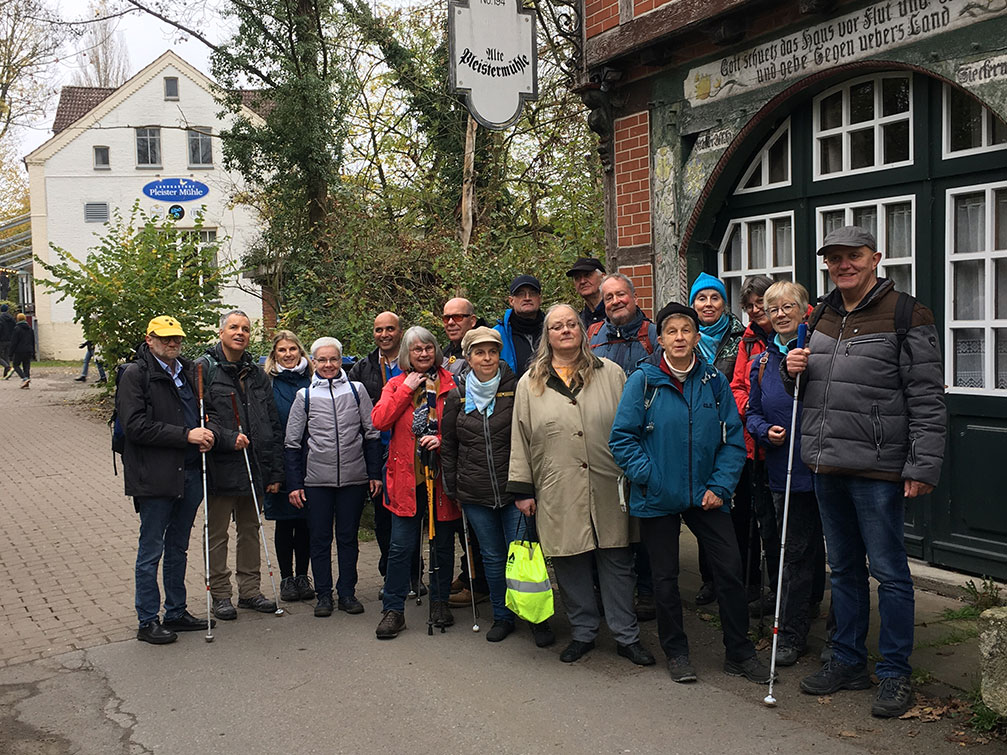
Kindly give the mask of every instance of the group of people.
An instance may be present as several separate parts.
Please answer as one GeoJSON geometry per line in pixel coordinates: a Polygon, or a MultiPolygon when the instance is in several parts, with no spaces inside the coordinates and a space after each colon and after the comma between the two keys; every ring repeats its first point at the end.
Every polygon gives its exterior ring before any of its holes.
{"type": "Polygon", "coordinates": [[[8,380],[16,373],[21,379],[21,389],[29,389],[31,380],[31,361],[35,359],[35,334],[23,313],[12,315],[8,304],[4,303],[0,307],[0,366],[2,366],[2,380],[8,380]]]}
{"type": "MultiPolygon", "coordinates": [[[[928,493],[939,479],[946,423],[939,346],[930,310],[876,275],[881,254],[871,233],[850,226],[831,233],[820,250],[835,287],[815,308],[800,284],[753,275],[741,288],[747,326],[731,313],[723,281],[704,273],[691,286],[688,303],[670,302],[651,319],[638,307],[632,280],[592,258],[579,259],[570,271],[584,308],[561,303],[542,310],[541,284],[530,274],[512,280],[507,310],[493,329],[482,324],[469,301],[456,297],[443,306],[447,348],[424,326],[403,327],[393,312],[374,318],[374,350],[348,367],[337,338],[319,337],[307,350],[291,331],[277,331],[264,370],[247,354],[251,322],[237,310],[221,317],[219,342],[193,364],[179,356],[183,327],[170,316],[151,319],[144,344],[120,378],[116,404],[125,433],[125,492],[134,497],[141,524],[136,573],[138,640],[171,643],[179,631],[208,629],[185,608],[184,574],[189,533],[202,498],[201,453],[208,465],[209,582],[216,620],[235,619],[227,561],[228,521],[236,521],[238,609],[276,610],[260,590],[257,496],[274,521],[282,600],[315,599],[315,616],[365,611],[356,594],[359,523],[368,499],[373,503],[383,585],[377,638],[390,640],[406,629],[405,602],[421,585],[421,541],[430,540],[429,625],[450,627],[456,539],[461,539],[470,572],[478,571],[492,606],[491,642],[503,641],[519,623],[506,601],[507,548],[514,540],[537,539],[554,570],[571,634],[559,660],[573,663],[594,649],[603,615],[621,656],[642,667],[656,663],[640,636],[640,622],[655,617],[669,675],[677,682],[695,681],[679,589],[679,535],[683,521],[700,542],[701,600],[718,601],[727,673],[768,684],[772,673],[748,636],[751,572],[761,572],[759,550],[779,549],[781,522],[788,521],[780,591],[781,616],[777,666],[793,665],[806,650],[809,627],[823,598],[826,551],[831,569],[830,654],[821,669],[800,682],[810,695],[867,687],[868,572],[879,581],[881,632],[875,716],[900,716],[911,700],[913,589],[902,539],[903,499],[928,493]],[[163,553],[163,622],[155,571],[163,553]],[[807,346],[795,344],[799,324],[813,326],[807,346]],[[202,374],[206,416],[198,416],[198,369],[202,374]],[[336,542],[337,580],[332,582],[332,540],[336,542]],[[801,417],[790,425],[795,400],[801,417]]],[[[557,636],[547,621],[529,626],[536,646],[552,646],[557,636]]]]}

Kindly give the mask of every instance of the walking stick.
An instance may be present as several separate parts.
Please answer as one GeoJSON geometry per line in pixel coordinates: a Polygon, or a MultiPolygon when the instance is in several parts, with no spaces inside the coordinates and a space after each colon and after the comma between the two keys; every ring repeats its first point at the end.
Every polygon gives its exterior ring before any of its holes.
{"type": "MultiPolygon", "coordinates": [[[[429,587],[431,592],[428,604],[428,636],[433,636],[433,625],[434,592],[435,582],[438,578],[439,565],[436,558],[435,538],[436,534],[435,484],[434,477],[434,451],[429,449],[421,449],[421,461],[423,466],[427,497],[428,523],[428,549],[430,564],[429,587]]],[[[427,422],[427,434],[436,434],[438,430],[438,422],[436,410],[436,393],[434,381],[428,376],[426,380],[427,422]]],[[[446,627],[442,624],[440,628],[442,633],[446,633],[446,627]]]]}
{"type": "MultiPolygon", "coordinates": [[[[209,540],[207,474],[206,459],[205,452],[200,453],[202,468],[202,486],[204,510],[204,545],[205,567],[205,578],[207,613],[207,633],[205,637],[206,642],[211,643],[214,639],[211,621],[212,617],[210,582],[209,540]]],[[[204,389],[203,374],[203,362],[198,362],[197,367],[197,387],[199,406],[200,428],[205,429],[204,389]]]]}
{"type": "MultiPolygon", "coordinates": [[[[285,612],[279,605],[278,595],[261,516],[255,484],[252,473],[247,445],[243,450],[244,458],[247,472],[260,534],[263,547],[266,557],[268,571],[274,595],[274,602],[277,606],[274,614],[280,616],[285,612]]],[[[235,393],[231,392],[230,396],[238,434],[243,433],[237,401],[235,393]]]]}
{"type": "Polygon", "coordinates": [[[469,579],[469,589],[472,607],[473,617],[473,623],[472,632],[479,632],[480,628],[478,622],[479,615],[475,600],[473,565],[473,557],[466,515],[462,506],[461,509],[466,552],[468,554],[466,559],[469,579]]]}
{"type": "MultiPolygon", "coordinates": [[[[778,577],[773,632],[773,639],[769,685],[769,691],[763,702],[770,707],[775,707],[776,701],[773,692],[778,644],[780,610],[783,591],[783,574],[792,476],[793,458],[795,445],[797,417],[801,374],[796,376],[789,434],[788,460],[781,533],[781,546],[778,570],[778,577]]],[[[804,322],[798,326],[797,348],[804,348],[807,331],[807,326],[804,322]]]]}

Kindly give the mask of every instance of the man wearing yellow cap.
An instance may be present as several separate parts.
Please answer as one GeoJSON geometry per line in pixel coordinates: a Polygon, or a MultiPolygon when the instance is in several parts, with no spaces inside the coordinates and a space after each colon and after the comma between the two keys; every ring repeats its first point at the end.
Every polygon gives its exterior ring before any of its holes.
{"type": "Polygon", "coordinates": [[[213,448],[215,433],[200,426],[195,372],[192,363],[179,355],[185,333],[174,316],[154,317],[147,326],[145,342],[139,346],[135,361],[128,364],[117,379],[116,410],[125,438],[123,457],[125,495],[132,496],[141,522],[135,573],[135,601],[139,625],[136,639],[153,644],[166,644],[176,641],[178,631],[206,631],[206,621],[192,616],[186,609],[185,573],[190,532],[202,499],[201,454],[213,448]],[[164,622],[159,621],[161,598],[157,581],[158,564],[163,554],[164,622]]]}

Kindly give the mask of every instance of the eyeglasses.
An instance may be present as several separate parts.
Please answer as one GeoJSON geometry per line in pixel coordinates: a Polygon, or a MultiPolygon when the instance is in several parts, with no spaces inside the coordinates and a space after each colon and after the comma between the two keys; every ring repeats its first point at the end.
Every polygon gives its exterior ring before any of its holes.
{"type": "Polygon", "coordinates": [[[152,334],[154,338],[155,338],[164,343],[169,344],[181,344],[182,340],[182,336],[169,336],[163,337],[152,334]]]}
{"type": "Polygon", "coordinates": [[[548,330],[555,332],[559,332],[565,329],[573,330],[577,330],[579,323],[575,321],[566,321],[568,322],[558,323],[548,326],[548,330]]]}
{"type": "Polygon", "coordinates": [[[744,304],[744,311],[750,313],[758,309],[764,310],[764,305],[763,300],[760,296],[755,302],[749,302],[744,304]]]}
{"type": "Polygon", "coordinates": [[[435,353],[436,347],[430,344],[425,345],[410,347],[410,353],[416,354],[435,353]]]}
{"type": "Polygon", "coordinates": [[[339,357],[313,357],[312,359],[318,364],[322,365],[335,364],[341,364],[343,358],[339,357]]]}
{"type": "Polygon", "coordinates": [[[454,322],[452,323],[458,324],[470,317],[475,316],[471,314],[444,314],[442,317],[442,321],[446,324],[449,322],[454,322]]]}
{"type": "Polygon", "coordinates": [[[788,315],[798,306],[797,303],[789,302],[777,307],[770,307],[764,311],[772,317],[781,312],[786,315],[788,315]]]}

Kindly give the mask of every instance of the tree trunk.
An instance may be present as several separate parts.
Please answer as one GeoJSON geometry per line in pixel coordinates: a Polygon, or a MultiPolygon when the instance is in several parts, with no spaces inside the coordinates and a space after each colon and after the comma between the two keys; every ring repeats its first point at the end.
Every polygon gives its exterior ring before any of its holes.
{"type": "Polygon", "coordinates": [[[477,123],[473,117],[469,114],[465,142],[461,207],[460,238],[463,250],[467,250],[470,242],[473,228],[473,219],[475,210],[474,179],[474,160],[477,123]]]}

